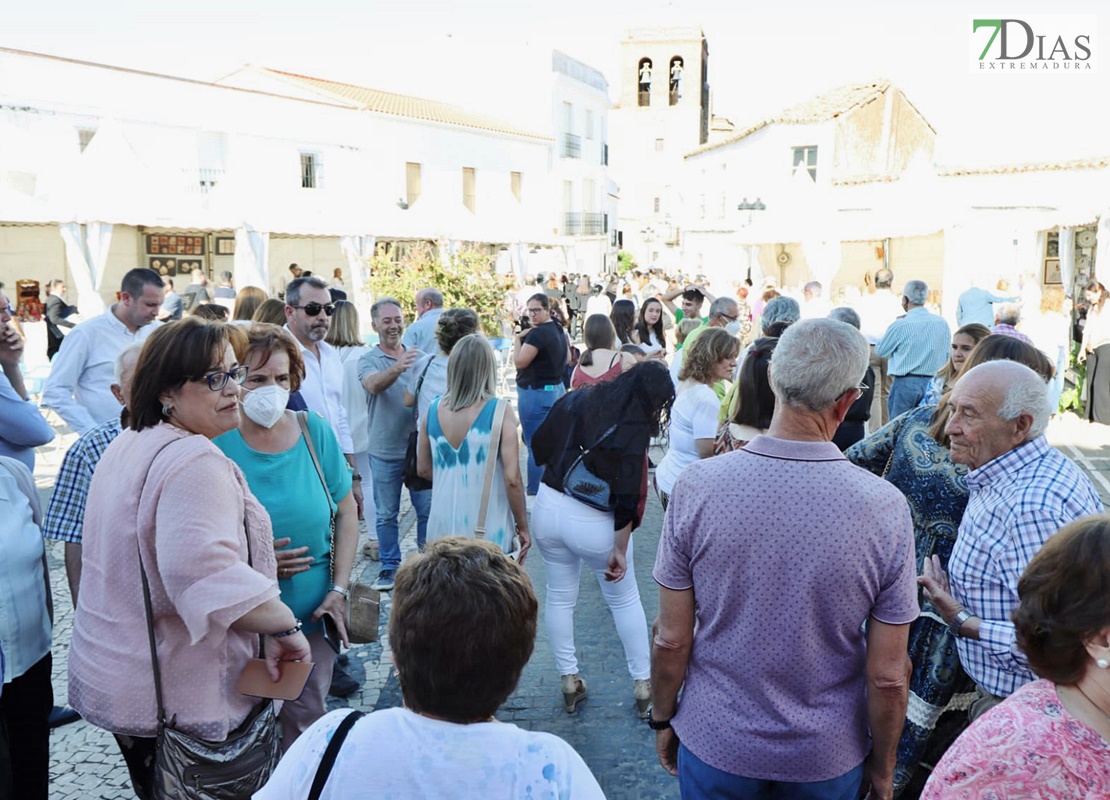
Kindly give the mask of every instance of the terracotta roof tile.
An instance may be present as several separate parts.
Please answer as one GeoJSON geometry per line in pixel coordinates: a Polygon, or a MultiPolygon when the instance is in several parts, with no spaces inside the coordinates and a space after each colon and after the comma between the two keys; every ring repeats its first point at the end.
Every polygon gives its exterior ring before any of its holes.
{"type": "Polygon", "coordinates": [[[417,97],[399,94],[318,78],[266,68],[262,68],[263,72],[336,98],[348,101],[361,109],[379,113],[506,134],[539,140],[551,141],[551,137],[515,126],[453,105],[417,97]]]}
{"type": "Polygon", "coordinates": [[[944,177],[955,177],[981,175],[1015,174],[1033,172],[1077,170],[1096,170],[1110,167],[1110,156],[1058,161],[1046,161],[1006,164],[977,167],[953,167],[940,169],[939,174],[944,177]]]}
{"type": "Polygon", "coordinates": [[[881,80],[869,83],[855,83],[843,85],[809,100],[790,107],[776,115],[740,129],[733,135],[715,142],[705,144],[689,153],[687,157],[699,154],[734,143],[771,124],[808,124],[831,120],[880,97],[892,86],[888,80],[881,80]]]}

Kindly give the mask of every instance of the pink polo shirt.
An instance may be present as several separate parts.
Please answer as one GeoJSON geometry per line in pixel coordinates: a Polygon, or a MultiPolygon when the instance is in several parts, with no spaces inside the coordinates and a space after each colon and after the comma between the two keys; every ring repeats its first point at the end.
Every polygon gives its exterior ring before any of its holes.
{"type": "Polygon", "coordinates": [[[165,423],[138,433],[126,430],[109,446],[93,473],[84,522],[81,583],[69,656],[69,702],[88,722],[112,732],[151,738],[156,734],[156,700],[138,557],[140,547],[150,585],[166,714],[185,732],[212,741],[224,740],[259,700],[239,694],[234,688],[247,661],[257,656],[258,636],[229,630],[230,623],[278,594],[271,525],[268,515],[250,492],[239,468],[206,439],[165,423]],[[248,565],[244,515],[251,540],[253,568],[248,565]]]}
{"type": "Polygon", "coordinates": [[[671,494],[653,574],[659,585],[675,590],[693,589],[697,604],[694,643],[674,726],[680,740],[700,759],[718,769],[748,778],[800,782],[822,781],[840,776],[862,763],[870,749],[866,708],[864,623],[870,616],[890,624],[908,624],[918,616],[913,530],[907,501],[892,485],[849,463],[834,444],[788,441],[760,435],[739,451],[696,462],[684,470],[671,494]]]}

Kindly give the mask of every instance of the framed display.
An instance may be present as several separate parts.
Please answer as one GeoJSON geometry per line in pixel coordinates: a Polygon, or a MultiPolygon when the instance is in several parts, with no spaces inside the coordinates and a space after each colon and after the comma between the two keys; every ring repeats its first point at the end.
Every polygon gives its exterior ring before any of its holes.
{"type": "Polygon", "coordinates": [[[203,262],[198,259],[179,259],[177,262],[177,274],[182,275],[190,275],[194,269],[198,269],[203,270],[203,262]]]}
{"type": "Polygon", "coordinates": [[[234,255],[235,251],[235,241],[234,237],[215,237],[215,251],[216,255],[234,255]]]}
{"type": "Polygon", "coordinates": [[[205,235],[184,235],[146,234],[146,254],[152,256],[183,255],[205,255],[205,235]]]}
{"type": "Polygon", "coordinates": [[[1047,258],[1044,263],[1044,284],[1049,285],[1062,285],[1062,277],[1060,267],[1060,258],[1047,258]]]}

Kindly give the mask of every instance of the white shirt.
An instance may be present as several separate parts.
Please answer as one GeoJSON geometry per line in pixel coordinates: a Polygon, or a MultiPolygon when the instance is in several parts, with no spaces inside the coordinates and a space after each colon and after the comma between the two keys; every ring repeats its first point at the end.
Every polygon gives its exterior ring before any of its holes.
{"type": "Polygon", "coordinates": [[[696,444],[697,439],[715,439],[718,427],[717,420],[721,403],[713,389],[705,384],[696,383],[679,392],[672,409],[669,432],[670,443],[667,453],[656,469],[655,477],[659,490],[669,494],[682,471],[686,466],[699,460],[696,444]]]}
{"type": "Polygon", "coordinates": [[[41,405],[53,409],[76,431],[82,435],[98,425],[119,416],[121,406],[109,389],[114,381],[115,360],[119,353],[131,344],[143,342],[161,323],[156,321],[142,327],[133,333],[113,313],[114,305],[104,313],[74,327],[63,341],[61,348],[55,357],[42,396],[41,405]]]}
{"type": "MultiPolygon", "coordinates": [[[[343,363],[335,349],[322,340],[316,343],[320,358],[298,341],[305,366],[305,376],[298,391],[309,409],[321,415],[333,428],[344,454],[351,454],[355,452],[343,396],[345,380],[343,363]]],[[[284,329],[290,331],[287,324],[284,329]]]]}
{"type": "Polygon", "coordinates": [[[591,295],[586,304],[586,311],[585,315],[587,318],[595,314],[599,314],[608,317],[612,310],[612,303],[607,295],[604,292],[598,295],[591,295]]]}
{"type": "Polygon", "coordinates": [[[371,349],[367,346],[340,347],[336,351],[344,371],[344,380],[342,396],[352,440],[353,453],[366,453],[369,447],[368,406],[368,395],[358,378],[358,359],[371,349]]]}
{"type": "Polygon", "coordinates": [[[905,313],[901,303],[901,299],[888,289],[879,289],[872,294],[861,297],[857,304],[856,309],[861,319],[861,332],[867,339],[870,344],[876,344],[883,336],[894,320],[905,313]]]}
{"type": "Polygon", "coordinates": [[[7,683],[23,674],[47,655],[51,645],[51,625],[47,611],[43,560],[44,547],[40,527],[41,513],[31,473],[21,462],[0,456],[0,544],[0,551],[4,554],[0,561],[0,641],[3,645],[4,661],[3,683],[7,683]]]}
{"type": "MultiPolygon", "coordinates": [[[[382,798],[422,798],[429,800],[464,798],[572,798],[576,800],[604,800],[603,792],[581,757],[565,741],[550,733],[526,731],[510,723],[490,722],[463,725],[424,717],[401,707],[374,712],[358,720],[344,740],[320,800],[378,800],[382,798]]],[[[330,736],[351,710],[342,708],[321,718],[296,740],[279,763],[267,785],[253,796],[254,800],[302,800],[307,797],[330,736]]]]}

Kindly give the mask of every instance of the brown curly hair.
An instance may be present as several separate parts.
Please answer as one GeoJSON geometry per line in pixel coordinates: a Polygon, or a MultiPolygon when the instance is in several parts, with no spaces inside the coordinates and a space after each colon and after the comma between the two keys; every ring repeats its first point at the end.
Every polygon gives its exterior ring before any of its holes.
{"type": "Polygon", "coordinates": [[[722,328],[710,327],[698,334],[692,345],[688,345],[684,348],[683,363],[678,377],[680,381],[691,379],[700,383],[710,383],[714,381],[713,369],[722,359],[738,357],[740,347],[739,339],[722,328]]]}
{"type": "Polygon", "coordinates": [[[1020,605],[1013,613],[1017,641],[1035,674],[1059,684],[1075,684],[1088,668],[1089,656],[1084,643],[1110,626],[1110,515],[1093,515],[1071,522],[1052,535],[1030,562],[1018,584],[1020,605]]]}

